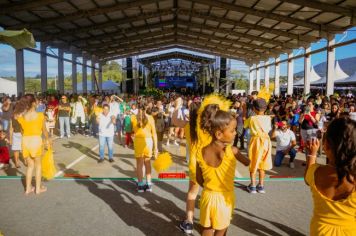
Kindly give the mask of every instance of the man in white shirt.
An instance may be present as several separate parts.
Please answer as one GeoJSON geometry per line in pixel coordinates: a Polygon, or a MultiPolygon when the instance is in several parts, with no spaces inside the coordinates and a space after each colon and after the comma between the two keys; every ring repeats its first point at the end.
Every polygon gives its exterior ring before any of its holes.
{"type": "Polygon", "coordinates": [[[290,168],[295,168],[294,161],[297,152],[294,148],[296,145],[296,138],[294,132],[289,129],[287,123],[287,121],[283,121],[275,124],[274,128],[272,131],[272,138],[276,138],[277,143],[276,146],[276,154],[274,162],[274,166],[278,167],[281,166],[284,156],[289,154],[290,156],[289,164],[290,168]]]}
{"type": "Polygon", "coordinates": [[[99,152],[100,158],[98,162],[98,163],[102,163],[104,160],[104,154],[105,144],[107,144],[108,148],[109,162],[114,162],[113,157],[113,141],[115,133],[116,116],[111,113],[110,112],[110,108],[108,104],[104,104],[106,105],[103,105],[103,112],[97,117],[97,121],[99,128],[99,152]]]}

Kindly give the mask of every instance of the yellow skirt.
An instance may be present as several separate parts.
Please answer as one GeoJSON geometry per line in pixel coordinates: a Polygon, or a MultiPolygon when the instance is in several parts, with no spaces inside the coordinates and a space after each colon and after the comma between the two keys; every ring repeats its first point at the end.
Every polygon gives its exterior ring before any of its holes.
{"type": "Polygon", "coordinates": [[[272,157],[271,153],[272,147],[271,142],[269,137],[266,137],[252,136],[250,141],[249,148],[249,157],[251,161],[250,165],[249,170],[251,173],[255,173],[258,169],[264,170],[268,170],[272,169],[273,165],[272,164],[272,157]]]}
{"type": "Polygon", "coordinates": [[[310,227],[310,235],[313,236],[336,236],[334,235],[341,236],[355,236],[356,234],[356,228],[355,226],[351,224],[350,227],[346,227],[334,225],[325,224],[323,223],[315,222],[312,220],[310,227]]]}
{"type": "Polygon", "coordinates": [[[25,158],[32,157],[30,158],[41,157],[42,155],[42,148],[43,150],[42,142],[42,138],[39,136],[23,136],[22,139],[22,149],[23,157],[25,158]]]}
{"type": "Polygon", "coordinates": [[[230,224],[234,207],[235,200],[235,196],[233,191],[229,192],[215,192],[211,191],[203,190],[202,195],[200,201],[200,223],[202,227],[207,228],[212,228],[216,230],[221,230],[227,228],[230,224]]]}
{"type": "Polygon", "coordinates": [[[135,137],[134,140],[134,154],[136,158],[151,158],[153,154],[153,142],[152,138],[139,138],[135,137]]]}

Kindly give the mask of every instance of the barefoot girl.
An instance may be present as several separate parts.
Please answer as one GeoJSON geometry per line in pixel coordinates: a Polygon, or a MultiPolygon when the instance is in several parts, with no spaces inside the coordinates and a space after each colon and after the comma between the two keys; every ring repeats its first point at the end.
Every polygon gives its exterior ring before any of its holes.
{"type": "Polygon", "coordinates": [[[19,115],[18,120],[22,128],[22,150],[23,156],[27,161],[26,181],[26,185],[25,194],[27,195],[35,191],[37,195],[47,190],[47,188],[41,184],[41,179],[42,175],[41,170],[41,161],[43,145],[42,135],[44,135],[47,146],[49,142],[48,134],[45,123],[45,119],[43,113],[36,113],[36,106],[37,106],[35,97],[31,94],[26,94],[28,95],[23,96],[20,100],[16,105],[15,111],[15,115],[19,115]],[[34,168],[35,170],[35,189],[32,185],[32,179],[34,168]]]}

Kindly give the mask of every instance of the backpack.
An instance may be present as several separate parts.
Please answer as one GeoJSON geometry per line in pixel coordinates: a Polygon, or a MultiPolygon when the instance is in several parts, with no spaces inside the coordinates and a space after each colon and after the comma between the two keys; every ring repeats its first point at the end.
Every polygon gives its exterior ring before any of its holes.
{"type": "Polygon", "coordinates": [[[175,110],[172,115],[172,123],[175,127],[184,128],[188,121],[185,117],[184,113],[184,109],[183,107],[179,109],[177,109],[175,110]]]}

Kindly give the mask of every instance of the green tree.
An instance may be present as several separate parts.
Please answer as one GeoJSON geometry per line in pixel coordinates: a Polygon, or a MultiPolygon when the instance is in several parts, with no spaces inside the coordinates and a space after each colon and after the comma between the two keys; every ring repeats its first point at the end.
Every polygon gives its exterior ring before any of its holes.
{"type": "Polygon", "coordinates": [[[111,62],[107,62],[107,64],[103,66],[103,81],[111,80],[117,82],[121,82],[122,80],[122,68],[120,64],[118,62],[114,61],[109,61],[111,62]]]}

